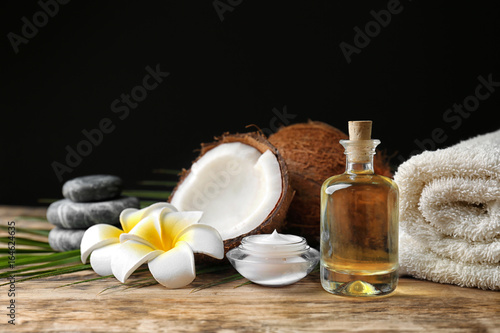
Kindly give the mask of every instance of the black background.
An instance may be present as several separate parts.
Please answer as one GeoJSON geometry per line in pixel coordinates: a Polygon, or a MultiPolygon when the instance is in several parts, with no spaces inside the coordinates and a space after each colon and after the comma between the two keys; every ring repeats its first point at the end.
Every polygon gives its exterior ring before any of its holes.
{"type": "Polygon", "coordinates": [[[216,3],[230,6],[217,11],[213,1],[95,2],[73,0],[58,9],[16,53],[8,37],[10,32],[22,37],[23,17],[31,21],[42,8],[37,1],[10,1],[1,3],[2,45],[2,74],[0,172],[0,204],[37,205],[37,198],[59,198],[61,185],[52,167],[54,160],[64,164],[68,145],[74,149],[84,137],[82,131],[96,129],[103,118],[109,118],[115,127],[72,171],[63,174],[63,181],[85,174],[108,173],[120,175],[130,189],[138,180],[163,178],[151,171],[156,168],[178,169],[189,166],[199,145],[224,132],[245,132],[247,125],[254,124],[263,129],[273,127],[276,110],[287,113],[291,124],[310,119],[324,121],[346,131],[347,120],[370,119],[374,121],[374,137],[382,140],[381,148],[394,155],[394,167],[422,148],[414,140],[429,140],[435,128],[441,128],[447,138],[443,142],[428,144],[429,149],[445,147],[472,136],[498,129],[500,91],[495,92],[458,125],[443,118],[445,111],[474,93],[480,75],[500,82],[499,59],[500,13],[486,3],[402,0],[398,12],[348,63],[340,47],[342,42],[354,45],[355,27],[362,29],[375,18],[369,12],[387,9],[389,1],[277,1],[221,0],[216,3]],[[142,83],[147,65],[171,74],[122,120],[111,110],[111,103],[142,83]]]}

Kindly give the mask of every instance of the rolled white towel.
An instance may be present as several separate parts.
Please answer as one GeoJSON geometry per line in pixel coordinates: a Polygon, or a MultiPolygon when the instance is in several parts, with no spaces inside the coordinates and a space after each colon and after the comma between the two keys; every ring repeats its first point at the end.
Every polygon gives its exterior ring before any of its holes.
{"type": "Polygon", "coordinates": [[[448,148],[435,151],[427,151],[411,158],[398,168],[395,179],[400,189],[400,259],[401,273],[432,281],[486,289],[500,290],[500,130],[495,132],[475,137],[448,148]]]}

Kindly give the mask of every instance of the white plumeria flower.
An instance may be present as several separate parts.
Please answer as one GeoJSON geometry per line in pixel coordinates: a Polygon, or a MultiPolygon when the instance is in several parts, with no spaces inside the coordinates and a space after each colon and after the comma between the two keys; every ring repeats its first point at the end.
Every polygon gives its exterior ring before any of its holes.
{"type": "Polygon", "coordinates": [[[215,228],[198,222],[202,216],[202,212],[178,212],[175,207],[167,203],[157,203],[140,210],[134,209],[125,209],[120,216],[120,220],[123,230],[109,225],[101,224],[90,227],[85,233],[81,245],[81,259],[84,264],[91,252],[90,261],[93,269],[100,275],[108,275],[112,274],[123,283],[142,264],[147,263],[154,278],[161,284],[170,288],[179,288],[191,283],[195,277],[194,253],[203,253],[218,259],[222,259],[224,255],[223,239],[215,228]]]}

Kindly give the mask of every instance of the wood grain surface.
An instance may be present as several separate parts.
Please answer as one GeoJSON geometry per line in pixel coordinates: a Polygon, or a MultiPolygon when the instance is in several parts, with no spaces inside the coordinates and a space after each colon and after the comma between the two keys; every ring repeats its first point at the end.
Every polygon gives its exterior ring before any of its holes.
{"type": "MultiPolygon", "coordinates": [[[[7,323],[8,287],[0,287],[1,332],[127,332],[134,331],[147,332],[370,332],[377,331],[410,332],[420,331],[435,332],[500,332],[500,293],[403,278],[395,292],[387,297],[363,299],[334,296],[324,291],[319,282],[319,273],[313,273],[298,283],[280,288],[272,288],[251,284],[240,286],[245,279],[192,292],[193,288],[235,273],[231,270],[223,273],[199,275],[191,285],[184,288],[172,290],[157,285],[136,289],[115,288],[101,292],[106,288],[120,284],[114,278],[60,288],[61,285],[87,278],[98,277],[91,270],[67,275],[17,283],[15,299],[16,305],[16,327],[7,323]]],[[[3,226],[17,215],[44,215],[44,209],[36,209],[2,206],[0,210],[0,222],[3,226]]],[[[132,281],[149,276],[148,272],[132,275],[132,281]]],[[[24,226],[31,225],[32,221],[19,221],[24,226]]]]}

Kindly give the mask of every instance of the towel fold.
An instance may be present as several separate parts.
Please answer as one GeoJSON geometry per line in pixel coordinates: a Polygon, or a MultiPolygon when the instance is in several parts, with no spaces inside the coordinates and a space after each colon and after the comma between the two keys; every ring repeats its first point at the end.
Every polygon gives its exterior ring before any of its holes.
{"type": "Polygon", "coordinates": [[[398,168],[395,179],[400,189],[400,266],[402,275],[408,275],[437,282],[455,284],[461,286],[500,290],[500,130],[495,132],[475,137],[448,148],[435,151],[427,151],[411,158],[398,168]]]}

